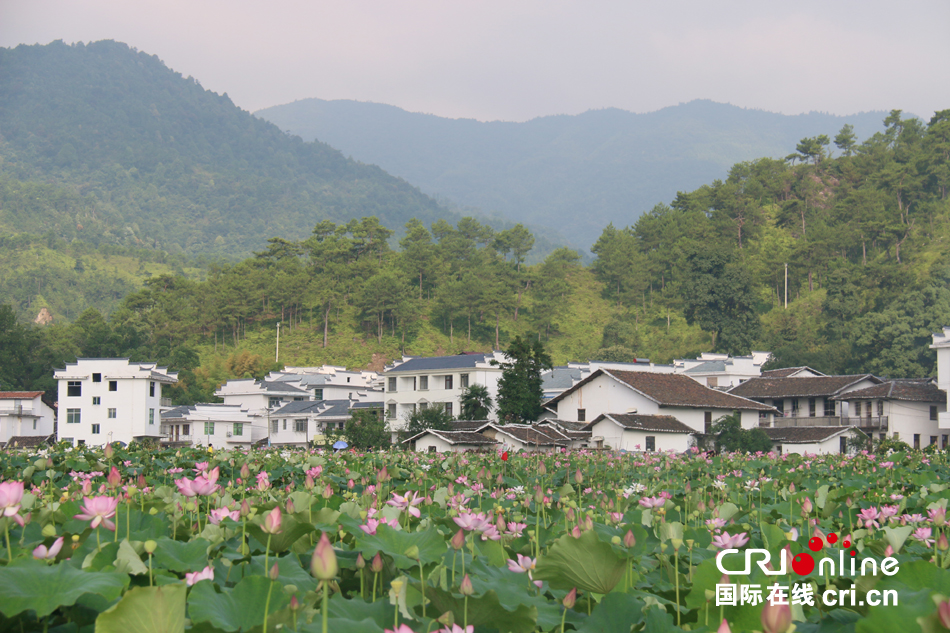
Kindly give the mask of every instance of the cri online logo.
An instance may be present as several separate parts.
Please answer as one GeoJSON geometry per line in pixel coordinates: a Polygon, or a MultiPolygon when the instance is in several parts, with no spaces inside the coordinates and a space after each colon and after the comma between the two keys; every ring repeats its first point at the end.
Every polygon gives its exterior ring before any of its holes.
{"type": "MultiPolygon", "coordinates": [[[[756,563],[765,575],[772,576],[787,575],[787,556],[782,552],[779,569],[770,569],[771,553],[765,549],[750,548],[745,550],[743,569],[729,570],[723,566],[723,560],[727,554],[739,553],[739,549],[724,549],[717,556],[716,560],[719,571],[724,574],[749,575],[752,569],[752,560],[757,554],[762,556],[756,563]]],[[[834,557],[822,557],[818,564],[819,574],[856,576],[856,552],[850,541],[844,540],[841,545],[844,549],[839,550],[837,565],[834,557]],[[846,566],[845,550],[849,551],[850,575],[846,566]]],[[[792,557],[791,563],[792,571],[801,576],[807,576],[815,570],[816,564],[812,555],[805,551],[792,557]]],[[[892,557],[885,557],[880,565],[880,570],[884,575],[893,576],[898,572],[898,561],[892,557]]],[[[877,559],[872,558],[861,559],[860,570],[861,575],[877,575],[878,567],[877,559]]],[[[809,540],[808,546],[811,551],[818,552],[825,546],[821,538],[816,536],[809,540]]],[[[838,536],[833,533],[827,536],[828,543],[832,545],[838,542],[838,536]]]]}

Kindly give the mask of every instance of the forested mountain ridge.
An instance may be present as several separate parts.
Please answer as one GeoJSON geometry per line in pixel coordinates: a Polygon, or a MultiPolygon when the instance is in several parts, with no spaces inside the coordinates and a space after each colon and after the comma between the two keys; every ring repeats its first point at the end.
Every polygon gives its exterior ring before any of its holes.
{"type": "Polygon", "coordinates": [[[352,161],[322,142],[305,142],[236,107],[229,98],[203,89],[197,81],[170,70],[158,59],[117,42],[103,41],[86,45],[61,43],[0,50],[0,187],[11,188],[54,186],[58,190],[56,203],[31,212],[11,202],[7,194],[0,215],[0,229],[10,232],[46,234],[98,244],[154,247],[187,254],[239,258],[263,247],[267,237],[305,238],[316,223],[324,219],[340,222],[371,215],[395,229],[414,216],[430,224],[440,218],[459,218],[414,187],[374,166],[352,161]]]}
{"type": "Polygon", "coordinates": [[[816,113],[788,116],[705,101],[695,101],[641,115],[609,107],[580,114],[541,117],[521,123],[449,119],[374,103],[305,99],[254,113],[305,139],[321,139],[360,161],[370,162],[417,185],[427,194],[444,196],[466,206],[500,214],[513,221],[556,229],[571,237],[573,246],[588,250],[607,224],[628,225],[658,202],[672,199],[678,191],[688,191],[726,175],[733,164],[763,157],[784,158],[801,138],[833,133],[848,122],[860,139],[880,131],[884,112],[863,113],[845,117],[816,113]]]}

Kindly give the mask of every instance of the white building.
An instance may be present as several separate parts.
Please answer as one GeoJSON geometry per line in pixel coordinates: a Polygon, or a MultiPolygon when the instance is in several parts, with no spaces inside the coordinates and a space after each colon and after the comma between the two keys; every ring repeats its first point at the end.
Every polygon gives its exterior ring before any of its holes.
{"type": "Polygon", "coordinates": [[[161,419],[164,442],[170,444],[184,444],[222,449],[241,447],[247,448],[267,436],[266,420],[259,416],[251,415],[246,408],[239,405],[201,403],[193,405],[178,406],[162,412],[161,419]]]}
{"type": "Polygon", "coordinates": [[[885,430],[878,431],[878,439],[883,439],[888,432],[893,439],[902,441],[916,449],[922,449],[932,445],[947,449],[950,444],[950,429],[939,427],[939,417],[947,411],[947,394],[939,389],[933,380],[905,380],[888,381],[858,390],[853,390],[834,397],[835,400],[847,402],[853,420],[863,420],[855,425],[867,429],[871,426],[868,422],[879,418],[884,420],[885,430]]]}
{"type": "Polygon", "coordinates": [[[801,427],[771,427],[762,429],[769,437],[772,442],[774,451],[778,453],[807,454],[815,454],[846,453],[851,452],[848,443],[849,439],[856,438],[866,438],[865,434],[855,427],[851,426],[805,426],[801,427]]]}
{"type": "Polygon", "coordinates": [[[307,446],[312,442],[323,442],[327,430],[343,431],[346,421],[351,417],[351,408],[357,403],[345,399],[339,400],[304,401],[291,402],[271,413],[269,436],[271,445],[284,445],[307,446]]]}
{"type": "Polygon", "coordinates": [[[27,437],[48,437],[54,433],[55,411],[41,400],[42,391],[0,391],[0,443],[6,444],[12,441],[22,445],[18,440],[27,437]]]}
{"type": "Polygon", "coordinates": [[[57,440],[81,444],[100,445],[117,441],[126,442],[162,439],[160,413],[163,386],[177,383],[177,374],[150,362],[130,362],[127,358],[91,359],[83,358],[53,373],[58,382],[58,413],[57,440]]]}
{"type": "Polygon", "coordinates": [[[572,442],[563,435],[550,428],[540,425],[508,424],[504,425],[489,423],[479,430],[479,433],[501,444],[503,450],[516,451],[546,451],[571,447],[572,442]]]}
{"type": "Polygon", "coordinates": [[[601,414],[584,428],[591,433],[591,443],[598,448],[607,447],[617,450],[641,452],[658,452],[671,451],[679,453],[686,451],[693,443],[695,430],[670,415],[612,414],[601,414]]]}
{"type": "MultiPolygon", "coordinates": [[[[385,398],[386,412],[392,432],[405,429],[409,415],[418,409],[439,406],[452,416],[460,415],[460,398],[463,391],[471,385],[478,384],[485,386],[493,402],[497,400],[498,382],[502,373],[501,368],[490,364],[493,359],[502,363],[506,358],[502,352],[489,353],[471,353],[438,357],[406,357],[386,369],[384,376],[386,384],[385,398]]],[[[498,419],[494,409],[489,415],[490,419],[498,419]]]]}
{"type": "Polygon", "coordinates": [[[428,429],[403,441],[403,443],[418,452],[461,452],[469,450],[482,450],[498,446],[498,442],[482,434],[470,431],[448,431],[428,429]]]}
{"type": "Polygon", "coordinates": [[[624,371],[600,369],[544,405],[548,412],[542,417],[581,422],[593,421],[604,414],[670,415],[698,433],[706,433],[714,421],[723,416],[739,412],[743,429],[758,426],[760,412],[772,412],[772,407],[755,401],[706,387],[682,374],[624,371]]]}
{"type": "Polygon", "coordinates": [[[754,351],[748,356],[731,357],[727,354],[703,353],[696,359],[682,359],[674,360],[674,373],[682,373],[711,388],[728,389],[736,386],[752,378],[760,376],[762,365],[766,363],[771,356],[771,352],[758,352],[754,351]]]}
{"type": "Polygon", "coordinates": [[[338,366],[325,365],[318,367],[286,367],[282,372],[273,372],[266,377],[265,381],[271,383],[286,383],[308,392],[313,400],[349,400],[353,401],[383,403],[383,379],[377,372],[361,370],[354,371],[338,366]]]}
{"type": "Polygon", "coordinates": [[[224,404],[237,405],[246,408],[251,415],[260,416],[266,416],[271,412],[280,408],[290,402],[299,401],[307,401],[312,399],[312,393],[288,382],[248,379],[232,379],[225,383],[215,392],[216,396],[223,399],[224,404]]]}

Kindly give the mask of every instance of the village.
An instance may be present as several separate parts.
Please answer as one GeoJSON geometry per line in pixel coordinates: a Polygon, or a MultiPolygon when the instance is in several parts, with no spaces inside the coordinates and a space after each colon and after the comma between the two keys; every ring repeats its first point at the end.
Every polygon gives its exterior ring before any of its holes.
{"type": "Polygon", "coordinates": [[[395,447],[427,452],[454,452],[470,450],[543,451],[566,449],[609,449],[625,452],[684,452],[703,444],[717,420],[736,415],[743,429],[760,428],[768,437],[775,453],[819,454],[852,452],[860,439],[901,441],[917,450],[949,447],[950,439],[947,393],[950,382],[950,329],[932,335],[937,361],[937,379],[884,379],[871,374],[827,375],[806,366],[762,370],[771,355],[765,351],[737,357],[712,352],[662,365],[639,359],[634,363],[591,361],[558,366],[542,373],[542,414],[532,424],[505,424],[492,409],[484,420],[454,419],[450,430],[430,428],[406,437],[407,420],[414,412],[439,407],[452,417],[462,413],[461,398],[472,385],[481,385],[493,400],[497,395],[504,352],[470,353],[437,357],[404,357],[389,364],[382,373],[334,366],[287,367],[262,379],[230,379],[214,393],[222,402],[177,406],[162,395],[162,388],[178,381],[174,369],[121,358],[81,358],[56,371],[58,403],[46,403],[39,391],[0,391],[0,442],[7,446],[27,447],[58,442],[94,446],[135,442],[227,449],[261,446],[323,446],[329,437],[339,437],[354,412],[370,411],[384,420],[395,447]]]}

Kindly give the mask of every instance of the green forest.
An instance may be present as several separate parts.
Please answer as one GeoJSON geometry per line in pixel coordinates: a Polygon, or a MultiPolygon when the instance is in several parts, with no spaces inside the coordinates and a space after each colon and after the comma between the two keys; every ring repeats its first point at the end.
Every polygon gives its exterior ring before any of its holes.
{"type": "Polygon", "coordinates": [[[893,110],[884,122],[884,131],[860,142],[847,125],[834,136],[805,137],[785,160],[764,159],[734,165],[727,177],[658,205],[627,228],[608,226],[594,246],[595,262],[585,267],[576,252],[561,247],[536,265],[525,265],[535,237],[521,225],[500,231],[468,216],[455,222],[408,220],[398,238],[376,216],[342,222],[320,220],[305,239],[271,238],[265,248],[240,262],[211,264],[204,279],[175,270],[151,275],[107,316],[91,308],[72,321],[37,327],[20,321],[11,305],[0,311],[0,379],[2,385],[50,389],[52,368],[75,357],[124,355],[157,360],[183,372],[174,396],[180,401],[208,400],[217,383],[231,376],[259,376],[278,365],[329,363],[376,368],[400,354],[446,354],[504,346],[517,335],[541,341],[556,363],[597,358],[618,361],[647,357],[658,363],[712,349],[741,355],[753,349],[774,351],[776,366],[806,364],[828,373],[867,372],[893,377],[925,377],[935,372],[929,333],[950,322],[950,203],[950,113],[947,109],[925,123],[893,110]],[[280,360],[274,359],[277,322],[281,324],[280,360]]]}

